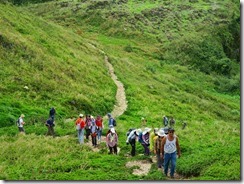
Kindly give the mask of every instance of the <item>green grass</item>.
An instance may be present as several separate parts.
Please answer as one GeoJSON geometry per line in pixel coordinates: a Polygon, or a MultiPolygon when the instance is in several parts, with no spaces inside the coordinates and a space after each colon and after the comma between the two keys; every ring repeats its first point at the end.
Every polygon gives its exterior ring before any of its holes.
{"type": "MultiPolygon", "coordinates": [[[[227,0],[215,3],[212,0],[180,1],[130,1],[120,4],[106,4],[90,1],[54,1],[17,7],[1,3],[0,10],[0,79],[0,128],[1,152],[0,179],[5,180],[112,180],[137,180],[167,180],[157,169],[156,164],[152,164],[150,172],[145,176],[134,176],[132,170],[125,167],[126,162],[133,160],[143,160],[147,158],[138,155],[134,158],[125,157],[130,151],[130,147],[125,144],[127,129],[141,127],[140,118],[144,117],[148,120],[147,127],[162,127],[162,115],[174,116],[176,123],[176,133],[179,137],[183,156],[177,162],[177,172],[190,180],[240,180],[240,69],[239,63],[231,51],[239,47],[235,45],[229,50],[223,46],[223,42],[234,41],[220,36],[232,34],[228,26],[232,25],[232,15],[239,15],[239,5],[227,0]],[[117,119],[118,127],[120,154],[116,156],[107,155],[107,149],[104,142],[100,146],[100,151],[96,153],[86,146],[80,146],[77,141],[73,120],[67,121],[66,118],[76,118],[79,113],[98,115],[104,115],[112,110],[115,103],[116,87],[109,75],[103,56],[97,49],[103,50],[111,62],[120,81],[124,84],[128,107],[124,114],[117,119]],[[44,124],[51,106],[56,107],[57,113],[55,130],[57,138],[45,137],[46,129],[44,124]],[[26,135],[19,135],[14,122],[22,112],[26,115],[26,135]],[[229,59],[233,70],[227,75],[219,73],[224,65],[214,65],[229,59]],[[182,121],[187,121],[186,129],[182,129],[182,121]],[[202,69],[207,69],[208,74],[202,69]],[[151,11],[157,12],[151,15],[151,11]],[[112,174],[111,168],[115,169],[112,174]]],[[[136,153],[142,153],[142,147],[138,144],[136,153]]]]}

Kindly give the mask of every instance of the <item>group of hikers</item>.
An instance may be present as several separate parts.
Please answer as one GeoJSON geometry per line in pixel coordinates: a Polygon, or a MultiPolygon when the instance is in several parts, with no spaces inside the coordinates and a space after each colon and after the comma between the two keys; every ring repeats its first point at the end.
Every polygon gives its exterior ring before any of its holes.
{"type": "MultiPolygon", "coordinates": [[[[174,134],[175,130],[174,129],[175,121],[172,116],[169,121],[165,114],[162,119],[162,128],[153,128],[153,131],[151,132],[152,128],[149,128],[146,126],[147,120],[144,118],[141,119],[141,124],[142,128],[130,128],[126,134],[127,137],[126,142],[127,145],[131,144],[131,156],[136,156],[136,142],[140,143],[144,150],[144,155],[148,156],[151,154],[155,154],[157,159],[157,165],[159,169],[163,169],[165,175],[167,176],[168,174],[169,163],[171,163],[170,168],[170,177],[173,178],[174,176],[177,156],[180,157],[181,155],[180,147],[178,137],[174,134]]],[[[96,118],[89,114],[84,117],[84,115],[79,113],[79,117],[75,121],[75,125],[77,132],[78,137],[78,141],[80,144],[84,144],[84,135],[89,142],[89,137],[91,137],[92,146],[96,147],[101,142],[102,134],[104,128],[103,119],[99,114],[96,118]]],[[[118,135],[115,129],[116,125],[116,120],[112,117],[111,113],[108,113],[108,130],[106,133],[106,144],[109,149],[109,154],[118,154],[118,149],[117,147],[118,143],[118,135]]],[[[54,130],[55,122],[55,116],[56,112],[54,108],[51,108],[49,112],[49,117],[45,124],[47,126],[48,130],[46,134],[47,135],[55,136],[54,130]]],[[[20,132],[25,132],[23,127],[25,123],[23,119],[25,118],[24,114],[20,114],[22,115],[18,118],[18,127],[20,132]]]]}

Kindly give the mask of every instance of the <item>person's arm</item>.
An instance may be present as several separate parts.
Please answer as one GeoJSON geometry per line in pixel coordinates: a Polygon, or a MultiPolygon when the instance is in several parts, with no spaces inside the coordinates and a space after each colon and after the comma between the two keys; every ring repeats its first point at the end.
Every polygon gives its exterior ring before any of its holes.
{"type": "Polygon", "coordinates": [[[177,153],[178,157],[182,156],[181,155],[181,152],[179,142],[178,137],[176,137],[176,141],[177,153]]]}
{"type": "Polygon", "coordinates": [[[166,136],[165,136],[162,141],[161,143],[161,147],[160,154],[162,155],[160,155],[163,159],[164,157],[164,146],[166,142],[166,136]]]}

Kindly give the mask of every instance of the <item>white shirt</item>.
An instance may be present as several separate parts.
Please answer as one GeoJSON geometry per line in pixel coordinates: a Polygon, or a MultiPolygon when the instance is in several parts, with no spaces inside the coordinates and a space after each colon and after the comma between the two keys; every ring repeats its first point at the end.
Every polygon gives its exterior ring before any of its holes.
{"type": "Polygon", "coordinates": [[[168,140],[168,136],[166,136],[166,143],[164,145],[164,152],[167,153],[172,153],[176,151],[176,137],[174,134],[174,139],[172,141],[168,140]]]}

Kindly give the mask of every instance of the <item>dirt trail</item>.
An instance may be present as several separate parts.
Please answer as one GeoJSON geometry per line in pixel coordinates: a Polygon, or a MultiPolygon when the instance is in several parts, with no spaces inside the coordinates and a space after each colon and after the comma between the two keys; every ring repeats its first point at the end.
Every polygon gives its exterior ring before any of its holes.
{"type": "Polygon", "coordinates": [[[123,114],[124,112],[127,108],[127,103],[126,99],[125,90],[123,85],[118,79],[114,72],[114,69],[111,63],[109,63],[108,58],[109,57],[105,56],[105,63],[107,66],[112,79],[116,85],[117,87],[116,100],[116,104],[115,104],[112,112],[111,113],[113,117],[117,117],[123,114]]]}

